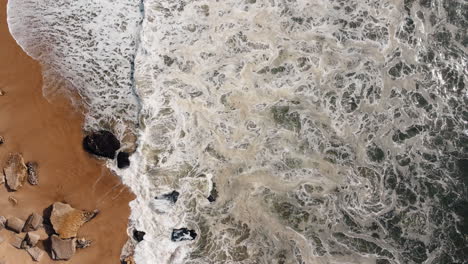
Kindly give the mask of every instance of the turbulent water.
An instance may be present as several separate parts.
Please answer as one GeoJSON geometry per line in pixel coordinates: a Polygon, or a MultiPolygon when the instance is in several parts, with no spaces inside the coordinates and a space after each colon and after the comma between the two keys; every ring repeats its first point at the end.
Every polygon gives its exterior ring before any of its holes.
{"type": "Polygon", "coordinates": [[[135,249],[136,263],[244,263],[306,264],[311,263],[428,263],[435,264],[468,263],[468,91],[467,86],[468,4],[461,0],[276,0],[171,1],[163,0],[40,1],[10,0],[8,17],[11,31],[19,43],[31,55],[43,63],[46,81],[53,83],[60,77],[77,89],[89,106],[87,126],[91,128],[112,128],[120,131],[124,125],[135,127],[139,144],[129,169],[119,171],[113,163],[109,163],[138,196],[131,204],[130,233],[136,229],[147,233],[135,249]],[[185,227],[196,231],[196,240],[171,241],[172,230],[185,227]],[[175,202],[160,197],[174,190],[181,194],[175,202]]]}

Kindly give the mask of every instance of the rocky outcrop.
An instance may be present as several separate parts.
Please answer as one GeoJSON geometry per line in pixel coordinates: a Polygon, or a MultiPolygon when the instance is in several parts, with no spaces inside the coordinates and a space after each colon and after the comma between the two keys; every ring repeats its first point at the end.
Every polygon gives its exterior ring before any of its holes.
{"type": "Polygon", "coordinates": [[[11,230],[17,233],[21,233],[23,228],[25,224],[26,223],[22,220],[16,217],[11,217],[10,219],[9,217],[6,223],[6,227],[11,230]]]}
{"type": "Polygon", "coordinates": [[[24,165],[24,160],[21,154],[16,153],[14,154],[10,154],[9,158],[4,169],[5,178],[8,186],[11,190],[16,191],[22,186],[27,177],[27,168],[25,164],[24,165]]]}
{"type": "Polygon", "coordinates": [[[120,148],[120,144],[119,140],[115,136],[115,135],[108,131],[102,130],[90,134],[85,137],[83,141],[83,148],[88,152],[95,155],[102,157],[113,159],[115,156],[116,151],[120,148]]]}
{"type": "Polygon", "coordinates": [[[123,152],[119,152],[117,156],[117,164],[118,168],[122,169],[126,168],[130,166],[129,153],[123,152]]]}
{"type": "Polygon", "coordinates": [[[50,218],[53,228],[58,235],[63,239],[69,238],[76,237],[78,231],[81,226],[85,223],[93,218],[97,213],[97,211],[93,212],[88,212],[80,210],[75,209],[69,205],[61,202],[57,202],[53,204],[50,218]]]}
{"type": "Polygon", "coordinates": [[[27,232],[36,231],[41,225],[43,221],[43,217],[40,215],[36,213],[32,213],[27,219],[23,228],[23,232],[27,232]]]}
{"type": "Polygon", "coordinates": [[[44,251],[41,249],[37,247],[27,248],[26,250],[35,262],[40,262],[42,258],[44,255],[44,251]]]}
{"type": "Polygon", "coordinates": [[[190,230],[186,228],[182,228],[178,229],[173,229],[172,235],[171,236],[171,240],[174,242],[176,242],[188,240],[193,240],[197,237],[197,233],[193,230],[190,230]]]}
{"type": "Polygon", "coordinates": [[[38,172],[37,174],[38,168],[38,164],[35,162],[28,162],[27,164],[26,162],[28,176],[27,178],[28,182],[32,185],[37,185],[38,183],[38,172]]]}
{"type": "Polygon", "coordinates": [[[56,235],[52,235],[54,236],[51,236],[51,254],[53,259],[56,260],[69,260],[75,254],[76,248],[76,240],[75,238],[69,239],[62,239],[56,235]]]}

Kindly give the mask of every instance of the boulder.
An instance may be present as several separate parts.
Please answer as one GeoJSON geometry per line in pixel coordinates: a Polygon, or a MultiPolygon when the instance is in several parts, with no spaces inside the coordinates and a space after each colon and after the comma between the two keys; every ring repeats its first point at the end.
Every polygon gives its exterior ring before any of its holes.
{"type": "Polygon", "coordinates": [[[21,233],[22,230],[25,224],[26,223],[22,220],[16,217],[12,217],[8,219],[6,223],[6,227],[11,230],[17,233],[21,233]]]}
{"type": "Polygon", "coordinates": [[[24,162],[22,155],[18,153],[10,154],[9,158],[4,169],[5,178],[8,186],[11,190],[16,191],[22,186],[27,177],[27,168],[24,162]]]}
{"type": "Polygon", "coordinates": [[[18,249],[21,249],[22,247],[22,243],[24,239],[24,238],[17,235],[14,235],[10,243],[12,246],[18,249]]]}
{"type": "Polygon", "coordinates": [[[52,259],[57,260],[68,260],[75,254],[76,248],[76,240],[75,238],[71,239],[62,239],[57,236],[58,235],[55,235],[51,236],[51,251],[52,259]]]}
{"type": "Polygon", "coordinates": [[[117,164],[118,168],[122,169],[126,168],[130,166],[129,153],[123,152],[119,152],[117,156],[117,164]]]}
{"type": "Polygon", "coordinates": [[[133,237],[137,242],[141,242],[143,240],[146,233],[142,231],[134,230],[133,233],[133,237]]]}
{"type": "Polygon", "coordinates": [[[27,219],[23,228],[23,232],[28,232],[35,231],[39,228],[43,221],[43,217],[40,215],[36,213],[32,213],[27,219]]]}
{"type": "Polygon", "coordinates": [[[41,249],[37,247],[27,248],[26,250],[30,255],[34,261],[39,262],[40,262],[42,258],[44,255],[44,251],[41,249]]]}
{"type": "Polygon", "coordinates": [[[28,232],[25,237],[23,241],[22,242],[21,248],[26,249],[34,247],[39,242],[40,236],[40,235],[34,233],[28,232]]]}
{"type": "Polygon", "coordinates": [[[176,242],[188,240],[193,240],[197,237],[197,233],[193,230],[190,230],[186,228],[182,228],[178,229],[173,229],[172,235],[171,236],[171,240],[174,242],[176,242]]]}
{"type": "Polygon", "coordinates": [[[27,178],[28,182],[32,185],[37,185],[38,183],[38,172],[37,174],[38,168],[38,164],[35,162],[28,162],[27,164],[26,162],[28,176],[27,178]]]}
{"type": "Polygon", "coordinates": [[[115,136],[115,135],[108,131],[102,130],[90,134],[85,137],[83,141],[83,148],[88,152],[95,155],[102,157],[113,159],[115,156],[116,151],[120,148],[120,144],[119,140],[115,136]]]}
{"type": "Polygon", "coordinates": [[[4,227],[5,228],[7,220],[6,219],[4,216],[0,216],[0,229],[1,231],[4,227]]]}
{"type": "Polygon", "coordinates": [[[172,203],[176,203],[180,194],[180,193],[176,191],[172,191],[171,193],[164,194],[160,196],[154,198],[159,199],[164,199],[170,201],[172,203]]]}
{"type": "Polygon", "coordinates": [[[97,213],[97,211],[93,212],[88,212],[80,210],[75,209],[69,205],[61,202],[57,202],[53,204],[50,218],[53,228],[58,235],[63,239],[69,238],[76,237],[78,231],[81,226],[85,223],[93,218],[97,213]]]}

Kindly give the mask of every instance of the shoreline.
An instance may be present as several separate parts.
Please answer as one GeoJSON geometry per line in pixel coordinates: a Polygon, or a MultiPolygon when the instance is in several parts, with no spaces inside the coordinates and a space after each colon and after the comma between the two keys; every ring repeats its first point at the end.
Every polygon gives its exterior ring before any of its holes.
{"type": "MultiPolygon", "coordinates": [[[[4,184],[0,185],[0,216],[15,216],[25,220],[31,212],[41,213],[54,202],[65,202],[78,209],[91,211],[95,209],[100,210],[100,214],[80,229],[77,236],[93,240],[91,247],[79,250],[70,261],[54,261],[54,263],[119,263],[121,251],[128,238],[127,227],[130,211],[129,202],[135,198],[130,190],[105,166],[104,161],[96,159],[82,149],[83,129],[83,115],[73,108],[69,99],[57,94],[52,103],[43,98],[41,68],[39,63],[30,58],[17,44],[10,34],[6,20],[6,7],[7,1],[3,1],[0,13],[0,58],[3,63],[0,72],[0,89],[6,93],[0,97],[0,136],[4,137],[5,142],[0,146],[0,169],[4,167],[9,153],[20,152],[26,161],[34,161],[38,163],[39,186],[31,186],[26,182],[21,189],[15,192],[9,192],[4,184]],[[9,201],[9,197],[15,198],[19,203],[15,206],[9,201]]],[[[26,251],[13,248],[9,242],[14,233],[2,229],[0,235],[6,240],[0,244],[0,262],[13,263],[51,263],[50,257],[47,253],[40,262],[33,262],[26,251]]]]}

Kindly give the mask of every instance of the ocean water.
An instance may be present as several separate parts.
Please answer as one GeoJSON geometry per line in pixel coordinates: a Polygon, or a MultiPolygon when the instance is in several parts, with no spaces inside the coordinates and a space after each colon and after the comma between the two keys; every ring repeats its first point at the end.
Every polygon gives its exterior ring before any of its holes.
{"type": "Polygon", "coordinates": [[[30,1],[10,0],[8,17],[11,31],[21,46],[44,65],[45,80],[66,79],[84,97],[89,107],[87,129],[112,128],[118,132],[129,126],[138,136],[138,148],[131,158],[131,167],[120,171],[113,162],[107,163],[138,196],[131,204],[129,235],[134,229],[146,232],[144,239],[134,247],[136,263],[214,263],[262,263],[289,264],[330,263],[389,264],[424,263],[439,264],[466,263],[468,236],[468,93],[467,84],[468,4],[460,0],[274,0],[173,1],[159,0],[131,1],[30,1]],[[178,228],[192,229],[198,234],[195,240],[171,241],[171,233],[178,228]],[[180,193],[176,203],[160,197],[174,190],[180,193]]]}

